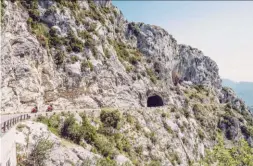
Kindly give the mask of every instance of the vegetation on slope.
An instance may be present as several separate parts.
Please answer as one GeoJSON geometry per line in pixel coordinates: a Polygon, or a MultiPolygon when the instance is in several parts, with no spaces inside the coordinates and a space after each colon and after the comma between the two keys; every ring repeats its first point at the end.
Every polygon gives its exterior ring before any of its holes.
{"type": "Polygon", "coordinates": [[[216,135],[218,139],[218,143],[213,149],[209,150],[206,151],[206,156],[200,161],[200,165],[208,166],[213,164],[217,164],[221,166],[226,166],[224,165],[233,166],[253,166],[253,148],[251,148],[245,140],[241,140],[234,146],[230,148],[226,147],[224,141],[224,140],[221,134],[216,135]]]}
{"type": "Polygon", "coordinates": [[[73,114],[64,115],[66,118],[62,126],[60,128],[59,123],[60,125],[59,115],[55,115],[49,118],[42,116],[38,118],[38,121],[42,122],[48,125],[49,129],[54,133],[62,137],[70,140],[77,144],[85,147],[86,143],[92,145],[93,147],[92,151],[95,153],[98,153],[104,156],[108,162],[112,162],[111,159],[113,159],[116,154],[120,152],[130,156],[133,154],[133,147],[129,143],[128,139],[124,135],[119,132],[120,127],[122,118],[120,113],[116,110],[103,110],[100,116],[100,120],[97,119],[101,124],[99,128],[92,126],[90,121],[85,114],[81,114],[82,120],[82,124],[79,125],[74,118],[73,114]]]}

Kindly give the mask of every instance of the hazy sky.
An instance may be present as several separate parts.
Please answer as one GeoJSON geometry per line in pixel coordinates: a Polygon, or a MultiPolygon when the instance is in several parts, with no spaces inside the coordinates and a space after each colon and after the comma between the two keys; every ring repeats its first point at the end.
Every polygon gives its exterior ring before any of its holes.
{"type": "Polygon", "coordinates": [[[178,43],[190,45],[203,51],[205,55],[211,57],[218,64],[221,77],[231,79],[235,81],[253,81],[253,1],[247,1],[243,2],[237,1],[192,1],[190,2],[184,1],[113,1],[113,4],[118,7],[129,21],[143,22],[148,24],[152,24],[160,26],[165,29],[174,36],[178,43]]]}

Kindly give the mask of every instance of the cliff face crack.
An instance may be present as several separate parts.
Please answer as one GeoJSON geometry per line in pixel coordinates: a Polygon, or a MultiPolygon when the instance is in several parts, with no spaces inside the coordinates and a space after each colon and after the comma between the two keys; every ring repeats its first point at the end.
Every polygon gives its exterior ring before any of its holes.
{"type": "Polygon", "coordinates": [[[152,96],[148,97],[147,104],[148,107],[154,107],[163,106],[164,105],[163,101],[161,97],[157,95],[152,96]]]}

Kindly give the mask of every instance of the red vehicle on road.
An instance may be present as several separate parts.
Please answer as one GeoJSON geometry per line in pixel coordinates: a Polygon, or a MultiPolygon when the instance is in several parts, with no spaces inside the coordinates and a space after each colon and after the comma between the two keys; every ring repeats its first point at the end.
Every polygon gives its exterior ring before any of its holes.
{"type": "Polygon", "coordinates": [[[53,110],[53,109],[52,105],[49,105],[46,111],[47,112],[52,112],[53,110]]]}
{"type": "Polygon", "coordinates": [[[38,111],[38,109],[36,105],[32,110],[31,113],[37,113],[38,111]]]}

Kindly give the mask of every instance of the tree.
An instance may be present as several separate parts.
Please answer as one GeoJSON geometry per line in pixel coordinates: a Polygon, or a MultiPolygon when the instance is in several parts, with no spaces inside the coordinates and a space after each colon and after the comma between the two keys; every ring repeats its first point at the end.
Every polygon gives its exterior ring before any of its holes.
{"type": "Polygon", "coordinates": [[[50,152],[53,146],[53,142],[51,142],[48,138],[47,136],[46,138],[42,135],[37,138],[36,139],[34,147],[32,149],[30,154],[28,158],[28,162],[27,165],[39,166],[43,166],[45,161],[48,157],[49,152],[50,152]]]}

